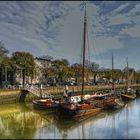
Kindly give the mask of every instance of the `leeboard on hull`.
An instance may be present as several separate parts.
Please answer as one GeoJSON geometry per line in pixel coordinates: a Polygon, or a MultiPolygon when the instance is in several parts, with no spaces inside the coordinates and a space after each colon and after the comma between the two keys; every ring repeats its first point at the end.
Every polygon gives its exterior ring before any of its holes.
{"type": "Polygon", "coordinates": [[[134,93],[132,94],[121,94],[121,97],[123,101],[135,100],[134,99],[136,98],[136,94],[134,93]]]}
{"type": "Polygon", "coordinates": [[[124,103],[121,98],[117,98],[119,99],[115,99],[116,105],[116,109],[122,108],[125,104],[124,103]]]}
{"type": "Polygon", "coordinates": [[[105,105],[106,106],[103,108],[108,109],[114,110],[122,108],[124,106],[124,102],[123,101],[119,99],[115,99],[114,103],[105,105]]]}

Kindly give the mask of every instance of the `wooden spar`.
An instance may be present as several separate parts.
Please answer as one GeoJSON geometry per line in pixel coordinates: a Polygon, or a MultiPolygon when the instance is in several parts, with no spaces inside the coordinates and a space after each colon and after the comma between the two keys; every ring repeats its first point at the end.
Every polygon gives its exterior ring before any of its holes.
{"type": "Polygon", "coordinates": [[[83,65],[82,70],[82,92],[81,101],[83,101],[84,87],[84,80],[85,66],[85,53],[86,39],[86,4],[85,6],[85,10],[84,23],[84,28],[83,41],[83,63],[82,67],[83,65]]]}
{"type": "Polygon", "coordinates": [[[129,76],[128,63],[128,56],[126,59],[127,66],[127,70],[126,81],[126,94],[128,91],[128,84],[129,76]]]}
{"type": "Polygon", "coordinates": [[[112,90],[114,90],[114,78],[113,76],[114,72],[113,74],[114,70],[114,61],[113,52],[112,55],[112,71],[111,75],[112,79],[112,90]]]}

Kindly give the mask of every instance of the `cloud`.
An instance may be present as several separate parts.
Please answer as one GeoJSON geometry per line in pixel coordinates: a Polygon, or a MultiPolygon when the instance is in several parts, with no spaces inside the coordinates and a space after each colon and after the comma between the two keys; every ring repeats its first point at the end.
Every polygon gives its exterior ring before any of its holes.
{"type": "MultiPolygon", "coordinates": [[[[125,47],[123,45],[122,43],[119,38],[119,37],[115,36],[117,37],[109,37],[101,36],[93,39],[90,38],[90,40],[89,47],[90,47],[89,51],[90,61],[96,62],[96,63],[100,65],[100,67],[106,67],[111,68],[111,55],[113,51],[114,54],[115,59],[117,59],[117,56],[115,56],[116,49],[117,50],[119,50],[125,47]]],[[[116,61],[118,60],[114,60],[115,65],[118,66],[118,62],[116,61]]],[[[119,63],[120,66],[122,64],[120,63],[119,63]]],[[[120,58],[120,57],[118,58],[119,60],[120,58]]]]}
{"type": "Polygon", "coordinates": [[[138,14],[136,13],[139,13],[140,15],[140,4],[139,3],[136,5],[135,6],[132,10],[131,8],[130,12],[127,14],[132,17],[138,14]]]}
{"type": "Polygon", "coordinates": [[[121,30],[120,34],[124,35],[128,35],[133,38],[135,38],[140,37],[140,33],[139,35],[140,29],[140,25],[139,27],[140,21],[140,4],[136,4],[138,5],[135,5],[135,7],[131,9],[127,14],[126,12],[127,18],[124,18],[124,21],[125,19],[127,23],[130,23],[131,20],[131,26],[126,27],[121,30]]]}
{"type": "Polygon", "coordinates": [[[125,34],[129,35],[134,38],[136,37],[140,37],[140,25],[138,24],[132,27],[123,29],[121,33],[121,34],[125,34]]]}
{"type": "MultiPolygon", "coordinates": [[[[19,39],[14,41],[22,40],[23,45],[24,44],[28,43],[32,46],[27,45],[32,48],[34,44],[32,40],[36,41],[38,45],[38,47],[40,47],[39,43],[47,44],[42,46],[52,47],[58,42],[57,38],[60,28],[61,25],[59,20],[68,14],[68,10],[65,8],[65,4],[62,2],[47,2],[41,1],[43,2],[2,2],[0,6],[0,29],[2,34],[6,36],[6,34],[11,34],[11,39],[13,35],[17,38],[19,37],[19,39]]],[[[10,40],[10,36],[8,35],[9,37],[9,38],[5,38],[5,41],[10,40]]]]}
{"type": "MultiPolygon", "coordinates": [[[[34,56],[49,54],[56,58],[65,58],[73,62],[80,59],[81,55],[82,40],[83,34],[83,27],[84,11],[82,8],[81,1],[71,2],[73,1],[16,1],[12,2],[8,1],[2,1],[0,4],[0,38],[6,45],[10,51],[30,51],[34,56]]],[[[90,46],[92,47],[94,42],[97,49],[97,51],[103,55],[111,51],[124,50],[125,46],[124,43],[127,39],[132,38],[139,37],[140,25],[139,27],[140,19],[140,6],[139,2],[120,2],[114,1],[88,2],[87,0],[87,26],[88,26],[90,46]]],[[[129,45],[127,43],[126,47],[129,45]]]]}
{"type": "Polygon", "coordinates": [[[112,15],[118,14],[120,12],[125,8],[131,4],[127,2],[127,3],[122,4],[114,10],[112,11],[112,15]]]}
{"type": "Polygon", "coordinates": [[[118,15],[110,17],[109,22],[110,20],[110,25],[114,25],[123,24],[131,24],[132,22],[131,23],[131,18],[127,16],[122,14],[118,14],[118,15]]]}
{"type": "Polygon", "coordinates": [[[95,45],[100,51],[100,53],[109,51],[110,50],[115,49],[119,49],[123,47],[123,46],[118,37],[97,37],[99,38],[95,39],[95,45]]]}
{"type": "MultiPolygon", "coordinates": [[[[138,18],[136,18],[129,14],[132,10],[133,9],[135,9],[135,5],[138,3],[134,2],[130,3],[131,2],[117,2],[111,3],[105,2],[101,2],[99,6],[98,4],[98,13],[101,13],[93,19],[97,22],[92,22],[94,23],[93,25],[94,31],[92,32],[98,36],[118,36],[122,30],[123,29],[128,28],[134,26],[135,22],[140,19],[138,18]],[[125,12],[126,11],[128,12],[125,12]]],[[[138,9],[137,7],[136,9],[138,9]]]]}

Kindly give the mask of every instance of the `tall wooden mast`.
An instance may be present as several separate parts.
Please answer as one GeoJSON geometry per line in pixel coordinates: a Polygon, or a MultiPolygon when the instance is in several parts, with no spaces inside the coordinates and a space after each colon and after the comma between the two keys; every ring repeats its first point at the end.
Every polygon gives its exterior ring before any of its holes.
{"type": "Polygon", "coordinates": [[[112,80],[112,90],[114,90],[115,89],[114,84],[114,57],[112,52],[112,70],[111,74],[112,80]]]}
{"type": "Polygon", "coordinates": [[[82,67],[83,65],[82,70],[82,93],[81,100],[83,101],[84,87],[84,78],[85,74],[84,76],[85,70],[85,55],[86,41],[86,25],[87,27],[86,22],[86,2],[85,5],[85,9],[84,22],[84,28],[83,41],[83,62],[82,67]]]}
{"type": "Polygon", "coordinates": [[[126,94],[128,90],[129,77],[129,73],[128,64],[128,56],[126,59],[127,67],[126,73],[127,71],[126,80],[126,94]]]}

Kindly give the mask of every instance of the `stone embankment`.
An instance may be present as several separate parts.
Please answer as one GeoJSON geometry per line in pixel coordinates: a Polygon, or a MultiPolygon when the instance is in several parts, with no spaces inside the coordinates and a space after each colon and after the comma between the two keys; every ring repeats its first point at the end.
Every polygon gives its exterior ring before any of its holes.
{"type": "MultiPolygon", "coordinates": [[[[111,89],[111,85],[100,85],[98,86],[86,86],[84,87],[84,91],[87,92],[98,91],[107,90],[111,89]]],[[[65,86],[58,86],[60,87],[55,86],[53,87],[48,87],[43,89],[43,92],[46,93],[55,94],[59,93],[63,93],[65,89],[65,86]]],[[[81,91],[81,86],[69,86],[68,89],[70,91],[78,92],[81,91]]],[[[118,89],[124,89],[124,85],[115,85],[115,88],[118,89]]],[[[135,88],[140,87],[140,85],[139,84],[135,84],[130,87],[133,87],[135,88]]]]}
{"type": "Polygon", "coordinates": [[[12,103],[16,103],[18,101],[20,94],[21,91],[17,89],[16,90],[12,89],[13,90],[9,89],[1,89],[0,92],[0,104],[3,104],[10,103],[8,104],[12,103]]]}
{"type": "MultiPolygon", "coordinates": [[[[25,90],[15,89],[1,89],[0,92],[0,104],[15,103],[19,102],[22,94],[24,91],[25,90]]],[[[42,90],[43,93],[47,95],[48,94],[53,94],[55,96],[59,96],[63,94],[65,89],[65,86],[50,86],[52,87],[47,87],[42,90]]],[[[104,86],[85,86],[85,92],[89,93],[91,92],[107,90],[111,89],[111,84],[110,86],[106,85],[102,85],[104,86]]],[[[70,91],[74,91],[77,92],[81,91],[81,86],[69,86],[68,90],[70,91]]],[[[28,94],[27,95],[25,101],[28,102],[32,101],[32,100],[37,98],[36,96],[30,93],[28,94]]],[[[124,85],[116,85],[115,89],[124,89],[124,85]]],[[[131,86],[134,88],[140,88],[140,85],[136,84],[131,86]]],[[[38,89],[38,93],[40,93],[40,89],[38,89]]]]}

